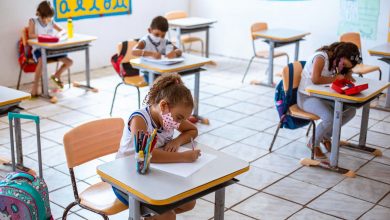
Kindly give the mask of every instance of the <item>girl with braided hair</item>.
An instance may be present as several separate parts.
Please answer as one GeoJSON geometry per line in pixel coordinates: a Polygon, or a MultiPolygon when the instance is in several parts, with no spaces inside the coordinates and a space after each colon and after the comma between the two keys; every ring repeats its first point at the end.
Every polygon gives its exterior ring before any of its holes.
{"type": "MultiPolygon", "coordinates": [[[[180,146],[189,142],[197,136],[198,132],[196,126],[187,120],[190,116],[194,107],[194,102],[190,90],[184,84],[179,75],[175,73],[164,74],[156,79],[144,101],[146,107],[135,111],[130,116],[125,126],[119,150],[116,157],[117,158],[128,156],[134,152],[133,143],[134,135],[141,131],[151,133],[157,128],[157,140],[156,147],[153,151],[153,155],[151,159],[151,163],[170,163],[179,162],[190,163],[196,161],[200,155],[200,150],[198,149],[181,152],[177,151],[180,146]],[[179,136],[173,138],[174,128],[180,132],[179,136]]],[[[176,214],[190,210],[195,206],[195,201],[191,201],[173,210],[167,212],[161,215],[151,217],[145,219],[175,219],[176,214]]],[[[127,195],[115,188],[113,189],[119,200],[128,206],[127,195]]]]}
{"type": "MultiPolygon", "coordinates": [[[[335,42],[333,44],[319,48],[307,61],[302,73],[300,84],[298,88],[297,101],[298,106],[305,111],[311,113],[318,115],[323,121],[316,126],[315,142],[313,146],[311,142],[312,138],[310,138],[307,147],[314,146],[314,154],[317,159],[325,159],[326,157],[320,149],[320,142],[324,145],[329,153],[331,149],[331,143],[333,120],[334,102],[310,96],[305,90],[308,86],[315,84],[331,84],[334,80],[344,78],[353,81],[352,72],[352,68],[362,61],[358,47],[355,44],[347,42],[335,42]]],[[[342,125],[344,125],[354,117],[356,113],[356,109],[353,107],[345,106],[343,111],[342,125]]]]}

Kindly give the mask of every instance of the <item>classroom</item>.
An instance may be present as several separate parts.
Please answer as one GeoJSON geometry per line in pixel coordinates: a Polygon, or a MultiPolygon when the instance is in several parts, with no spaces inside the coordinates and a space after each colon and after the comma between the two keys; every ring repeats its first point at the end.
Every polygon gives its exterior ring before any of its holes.
{"type": "Polygon", "coordinates": [[[159,220],[269,220],[341,219],[390,220],[390,0],[246,0],[240,2],[229,0],[0,0],[0,45],[2,49],[0,81],[0,220],[96,220],[100,219],[159,220]]]}

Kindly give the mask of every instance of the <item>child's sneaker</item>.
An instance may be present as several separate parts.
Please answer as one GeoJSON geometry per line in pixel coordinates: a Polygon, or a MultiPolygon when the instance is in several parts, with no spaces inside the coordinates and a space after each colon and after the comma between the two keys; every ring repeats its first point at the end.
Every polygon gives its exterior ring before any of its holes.
{"type": "Polygon", "coordinates": [[[58,78],[53,75],[50,77],[53,82],[60,88],[63,89],[64,86],[62,81],[58,78]]]}

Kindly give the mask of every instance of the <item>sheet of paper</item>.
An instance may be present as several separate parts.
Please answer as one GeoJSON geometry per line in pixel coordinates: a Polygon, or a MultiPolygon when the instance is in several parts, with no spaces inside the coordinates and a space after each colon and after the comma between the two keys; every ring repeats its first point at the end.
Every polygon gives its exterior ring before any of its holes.
{"type": "Polygon", "coordinates": [[[184,61],[184,57],[173,58],[171,59],[164,57],[163,57],[160,59],[156,59],[148,57],[143,57],[141,58],[143,61],[159,64],[166,65],[170,65],[182,62],[184,61]]]}
{"type": "MultiPolygon", "coordinates": [[[[204,153],[206,152],[201,152],[201,155],[195,162],[191,163],[171,163],[161,164],[151,163],[150,166],[152,169],[156,169],[165,172],[179,176],[183,177],[185,178],[190,176],[202,168],[202,167],[207,166],[207,164],[216,158],[216,156],[212,154],[204,153]]],[[[180,147],[178,151],[179,152],[188,151],[186,150],[191,150],[191,149],[180,147]]]]}

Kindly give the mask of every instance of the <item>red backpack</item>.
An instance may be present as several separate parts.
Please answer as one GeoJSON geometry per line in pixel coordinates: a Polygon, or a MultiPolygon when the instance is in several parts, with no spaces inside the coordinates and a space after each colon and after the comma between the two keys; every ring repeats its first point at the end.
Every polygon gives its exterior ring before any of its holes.
{"type": "MultiPolygon", "coordinates": [[[[25,73],[31,73],[35,72],[36,67],[36,63],[34,61],[32,51],[32,47],[26,44],[25,46],[23,42],[24,41],[22,36],[17,44],[18,57],[18,61],[21,68],[25,73]]],[[[26,39],[27,39],[28,33],[28,29],[26,28],[22,31],[25,33],[23,33],[26,39]]]]}
{"type": "Polygon", "coordinates": [[[119,54],[114,54],[111,58],[111,62],[113,67],[117,73],[121,78],[123,78],[127,76],[134,76],[139,75],[139,70],[132,67],[130,63],[121,63],[127,52],[128,48],[128,41],[123,41],[122,44],[122,48],[119,54]]]}

